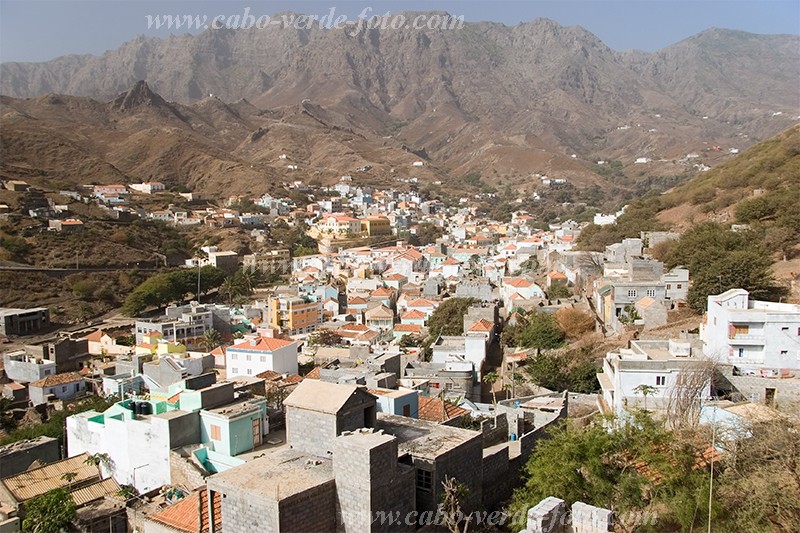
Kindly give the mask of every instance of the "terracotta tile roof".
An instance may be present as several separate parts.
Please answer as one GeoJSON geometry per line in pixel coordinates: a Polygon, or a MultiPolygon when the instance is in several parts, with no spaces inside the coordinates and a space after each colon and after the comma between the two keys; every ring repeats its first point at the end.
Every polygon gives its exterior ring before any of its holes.
{"type": "Polygon", "coordinates": [[[567,279],[566,275],[560,272],[551,272],[546,275],[551,279],[567,279]]]}
{"type": "Polygon", "coordinates": [[[414,309],[414,310],[409,311],[402,315],[401,319],[422,319],[426,318],[426,314],[418,310],[414,309]]]}
{"type": "Polygon", "coordinates": [[[415,324],[395,324],[393,328],[395,332],[418,333],[420,333],[422,329],[422,326],[415,324]]]}
{"type": "Polygon", "coordinates": [[[409,250],[395,257],[393,261],[403,260],[416,261],[423,257],[421,253],[415,250],[409,250]]]}
{"type": "Polygon", "coordinates": [[[51,387],[84,380],[84,378],[79,372],[66,372],[68,373],[55,374],[36,381],[29,384],[32,387],[51,387]]]}
{"type": "Polygon", "coordinates": [[[418,419],[438,423],[445,422],[468,413],[470,411],[436,398],[427,397],[423,396],[419,396],[418,410],[419,412],[418,419]]]}
{"type": "MultiPolygon", "coordinates": [[[[149,519],[177,530],[188,533],[205,533],[209,531],[208,494],[207,490],[203,489],[193,493],[177,503],[150,517],[149,519]]],[[[214,492],[213,497],[214,531],[219,531],[222,527],[221,496],[219,492],[214,492]]]]}
{"type": "Polygon", "coordinates": [[[445,265],[459,265],[462,263],[452,257],[447,258],[442,264],[445,265]]]}
{"type": "Polygon", "coordinates": [[[494,323],[484,319],[480,319],[469,327],[467,331],[484,332],[488,332],[492,331],[494,327],[494,323]]]}
{"type": "Polygon", "coordinates": [[[282,375],[278,373],[271,370],[269,370],[256,374],[255,377],[267,380],[268,381],[277,381],[281,379],[282,375]]]}
{"type": "Polygon", "coordinates": [[[306,379],[314,379],[319,380],[320,378],[320,372],[321,368],[320,366],[316,366],[303,377],[306,379]]]}
{"type": "Polygon", "coordinates": [[[421,299],[416,299],[407,304],[407,308],[418,307],[430,307],[435,306],[435,302],[428,300],[420,298],[421,299]]]}
{"type": "Polygon", "coordinates": [[[375,297],[379,297],[392,296],[394,292],[393,290],[387,288],[381,287],[371,292],[371,296],[375,297]]]}
{"type": "Polygon", "coordinates": [[[89,341],[90,342],[100,342],[101,339],[104,334],[103,330],[98,330],[92,333],[91,333],[83,338],[89,341]]]}
{"type": "Polygon", "coordinates": [[[396,281],[407,280],[407,277],[399,273],[395,273],[388,276],[384,277],[385,280],[396,281]]]}
{"type": "Polygon", "coordinates": [[[364,298],[357,296],[353,297],[348,299],[348,305],[363,305],[368,303],[368,300],[364,298]]]}
{"type": "Polygon", "coordinates": [[[246,340],[230,347],[229,350],[233,349],[245,351],[251,351],[270,352],[293,344],[294,342],[276,338],[265,337],[261,337],[252,341],[246,340]]]}
{"type": "Polygon", "coordinates": [[[226,351],[226,347],[222,346],[219,346],[215,348],[210,352],[212,355],[225,355],[226,351]]]}
{"type": "Polygon", "coordinates": [[[352,323],[342,326],[338,331],[343,331],[348,332],[346,331],[362,332],[366,331],[370,328],[363,324],[359,324],[352,323]]]}
{"type": "Polygon", "coordinates": [[[504,284],[515,287],[527,288],[532,286],[533,282],[530,281],[523,278],[504,278],[503,280],[504,284]]]}
{"type": "Polygon", "coordinates": [[[291,374],[281,381],[286,384],[294,384],[299,383],[303,381],[303,378],[297,374],[291,374]]]}

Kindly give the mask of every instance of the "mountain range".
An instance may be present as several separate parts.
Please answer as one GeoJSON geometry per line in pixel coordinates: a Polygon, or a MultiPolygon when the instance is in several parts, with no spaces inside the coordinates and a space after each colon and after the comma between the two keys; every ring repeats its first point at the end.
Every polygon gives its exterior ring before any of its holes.
{"type": "Polygon", "coordinates": [[[737,150],[789,128],[800,116],[800,37],[793,35],[757,35],[733,30],[711,29],[653,53],[614,51],[582,27],[565,27],[545,18],[513,26],[487,22],[467,23],[457,30],[367,29],[357,32],[272,26],[266,29],[214,30],[159,39],[140,37],[100,56],[66,56],[42,63],[5,63],[0,66],[0,138],[4,155],[0,171],[8,175],[104,182],[156,179],[216,193],[222,191],[258,192],[267,185],[294,176],[326,182],[371,166],[364,177],[376,182],[411,176],[431,182],[477,172],[496,185],[535,186],[534,173],[566,178],[578,186],[610,184],[595,165],[598,160],[621,160],[631,181],[647,176],[684,174],[692,168],[684,156],[696,151],[705,165],[723,161],[729,149],[737,150]],[[652,162],[646,165],[632,165],[640,157],[652,162]],[[420,159],[424,167],[410,166],[420,159]]]}

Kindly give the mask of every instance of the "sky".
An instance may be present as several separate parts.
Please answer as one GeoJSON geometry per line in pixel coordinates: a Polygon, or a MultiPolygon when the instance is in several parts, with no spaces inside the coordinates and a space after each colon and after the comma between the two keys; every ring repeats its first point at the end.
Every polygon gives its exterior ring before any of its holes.
{"type": "MultiPolygon", "coordinates": [[[[372,8],[371,15],[385,12],[443,10],[469,21],[489,20],[511,25],[541,17],[551,18],[563,25],[580,25],[596,35],[610,47],[617,50],[636,49],[654,51],[712,27],[736,29],[765,34],[800,34],[800,0],[753,0],[743,1],[692,0],[678,1],[652,0],[480,0],[403,2],[394,0],[333,0],[255,1],[245,2],[230,0],[202,1],[109,0],[0,0],[0,61],[43,61],[67,54],[100,54],[140,35],[166,37],[171,31],[148,28],[146,15],[207,15],[209,20],[218,15],[229,16],[243,13],[247,6],[256,17],[288,11],[323,15],[334,7],[336,15],[343,14],[354,20],[365,8],[372,8]]],[[[184,28],[171,33],[187,33],[184,28]]]]}

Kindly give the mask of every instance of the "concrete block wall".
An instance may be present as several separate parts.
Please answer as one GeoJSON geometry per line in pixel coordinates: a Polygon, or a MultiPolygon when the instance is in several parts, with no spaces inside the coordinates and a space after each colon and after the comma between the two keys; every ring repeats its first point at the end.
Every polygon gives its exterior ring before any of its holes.
{"type": "Polygon", "coordinates": [[[34,461],[38,461],[43,464],[54,462],[61,459],[61,454],[58,440],[50,437],[43,436],[31,440],[14,443],[0,448],[0,479],[18,474],[27,470],[34,461]]]}
{"type": "Polygon", "coordinates": [[[434,483],[434,508],[424,510],[435,510],[436,506],[441,501],[442,485],[446,477],[455,479],[468,488],[469,492],[466,499],[462,506],[467,513],[478,509],[482,505],[483,474],[482,467],[483,453],[480,434],[436,459],[433,479],[434,483]]]}
{"type": "MultiPolygon", "coordinates": [[[[256,531],[279,531],[283,533],[324,533],[336,531],[336,483],[332,480],[300,493],[281,500],[278,507],[279,521],[278,527],[272,528],[260,523],[246,532],[250,533],[256,531]]],[[[223,526],[225,533],[230,533],[226,522],[223,526]]]]}
{"type": "Polygon", "coordinates": [[[397,461],[397,442],[395,437],[368,429],[362,429],[354,432],[346,432],[336,439],[334,447],[333,462],[339,518],[339,530],[346,532],[377,531],[396,531],[404,526],[372,521],[380,513],[399,512],[402,517],[413,511],[414,479],[403,472],[397,461]]]}
{"type": "Polygon", "coordinates": [[[286,406],[286,429],[287,443],[293,448],[314,455],[329,457],[333,450],[333,444],[337,434],[337,420],[335,415],[286,406]]]}
{"type": "Polygon", "coordinates": [[[527,522],[526,533],[567,533],[566,528],[566,517],[567,509],[564,500],[553,497],[548,497],[535,506],[529,509],[527,516],[527,522]]]}
{"type": "Polygon", "coordinates": [[[565,501],[554,497],[547,497],[529,510],[527,516],[526,529],[519,533],[608,533],[614,531],[613,521],[614,517],[613,512],[607,509],[592,506],[582,502],[575,502],[568,513],[565,501]]]}
{"type": "Polygon", "coordinates": [[[229,486],[221,487],[214,485],[213,476],[209,478],[208,486],[209,490],[218,492],[222,495],[221,502],[221,512],[224,523],[223,527],[226,533],[250,533],[254,531],[280,531],[279,512],[278,502],[255,493],[251,490],[229,486]]]}
{"type": "Polygon", "coordinates": [[[607,509],[597,507],[586,504],[582,502],[577,502],[573,504],[571,517],[572,527],[572,533],[605,533],[614,531],[613,524],[613,512],[607,509]]]}
{"type": "Polygon", "coordinates": [[[509,437],[509,429],[507,416],[501,414],[492,419],[486,419],[481,422],[481,428],[483,443],[483,447],[487,448],[494,445],[508,441],[509,437]]]}
{"type": "Polygon", "coordinates": [[[506,442],[483,450],[482,481],[484,487],[482,505],[487,509],[493,508],[511,496],[514,483],[519,473],[511,469],[512,465],[509,461],[509,447],[506,442]]]}

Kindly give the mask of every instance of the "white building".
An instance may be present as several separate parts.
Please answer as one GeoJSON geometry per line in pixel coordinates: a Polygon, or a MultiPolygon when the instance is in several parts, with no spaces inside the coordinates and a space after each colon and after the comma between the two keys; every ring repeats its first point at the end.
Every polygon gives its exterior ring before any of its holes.
{"type": "Polygon", "coordinates": [[[282,374],[298,374],[298,350],[297,343],[281,339],[266,337],[251,337],[226,349],[226,367],[228,377],[244,375],[256,375],[266,371],[272,371],[282,374]]]}
{"type": "Polygon", "coordinates": [[[766,372],[770,375],[779,373],[781,369],[800,369],[800,305],[750,300],[748,291],[741,289],[731,289],[719,295],[708,297],[708,310],[701,326],[700,332],[704,345],[704,353],[720,362],[734,365],[745,370],[766,372]]]}
{"type": "MultiPolygon", "coordinates": [[[[603,362],[603,372],[597,375],[602,391],[603,404],[601,410],[619,417],[624,417],[628,409],[645,407],[649,410],[665,409],[669,397],[681,373],[700,368],[702,359],[696,356],[689,340],[636,340],[630,342],[630,347],[621,349],[615,352],[608,352],[603,362]],[[644,391],[649,391],[645,399],[644,391]]],[[[697,400],[703,400],[710,396],[710,379],[705,390],[697,400]]]]}
{"type": "Polygon", "coordinates": [[[158,182],[143,182],[145,183],[133,184],[129,185],[129,189],[146,194],[152,194],[157,192],[161,192],[166,190],[165,184],[158,182]]]}

